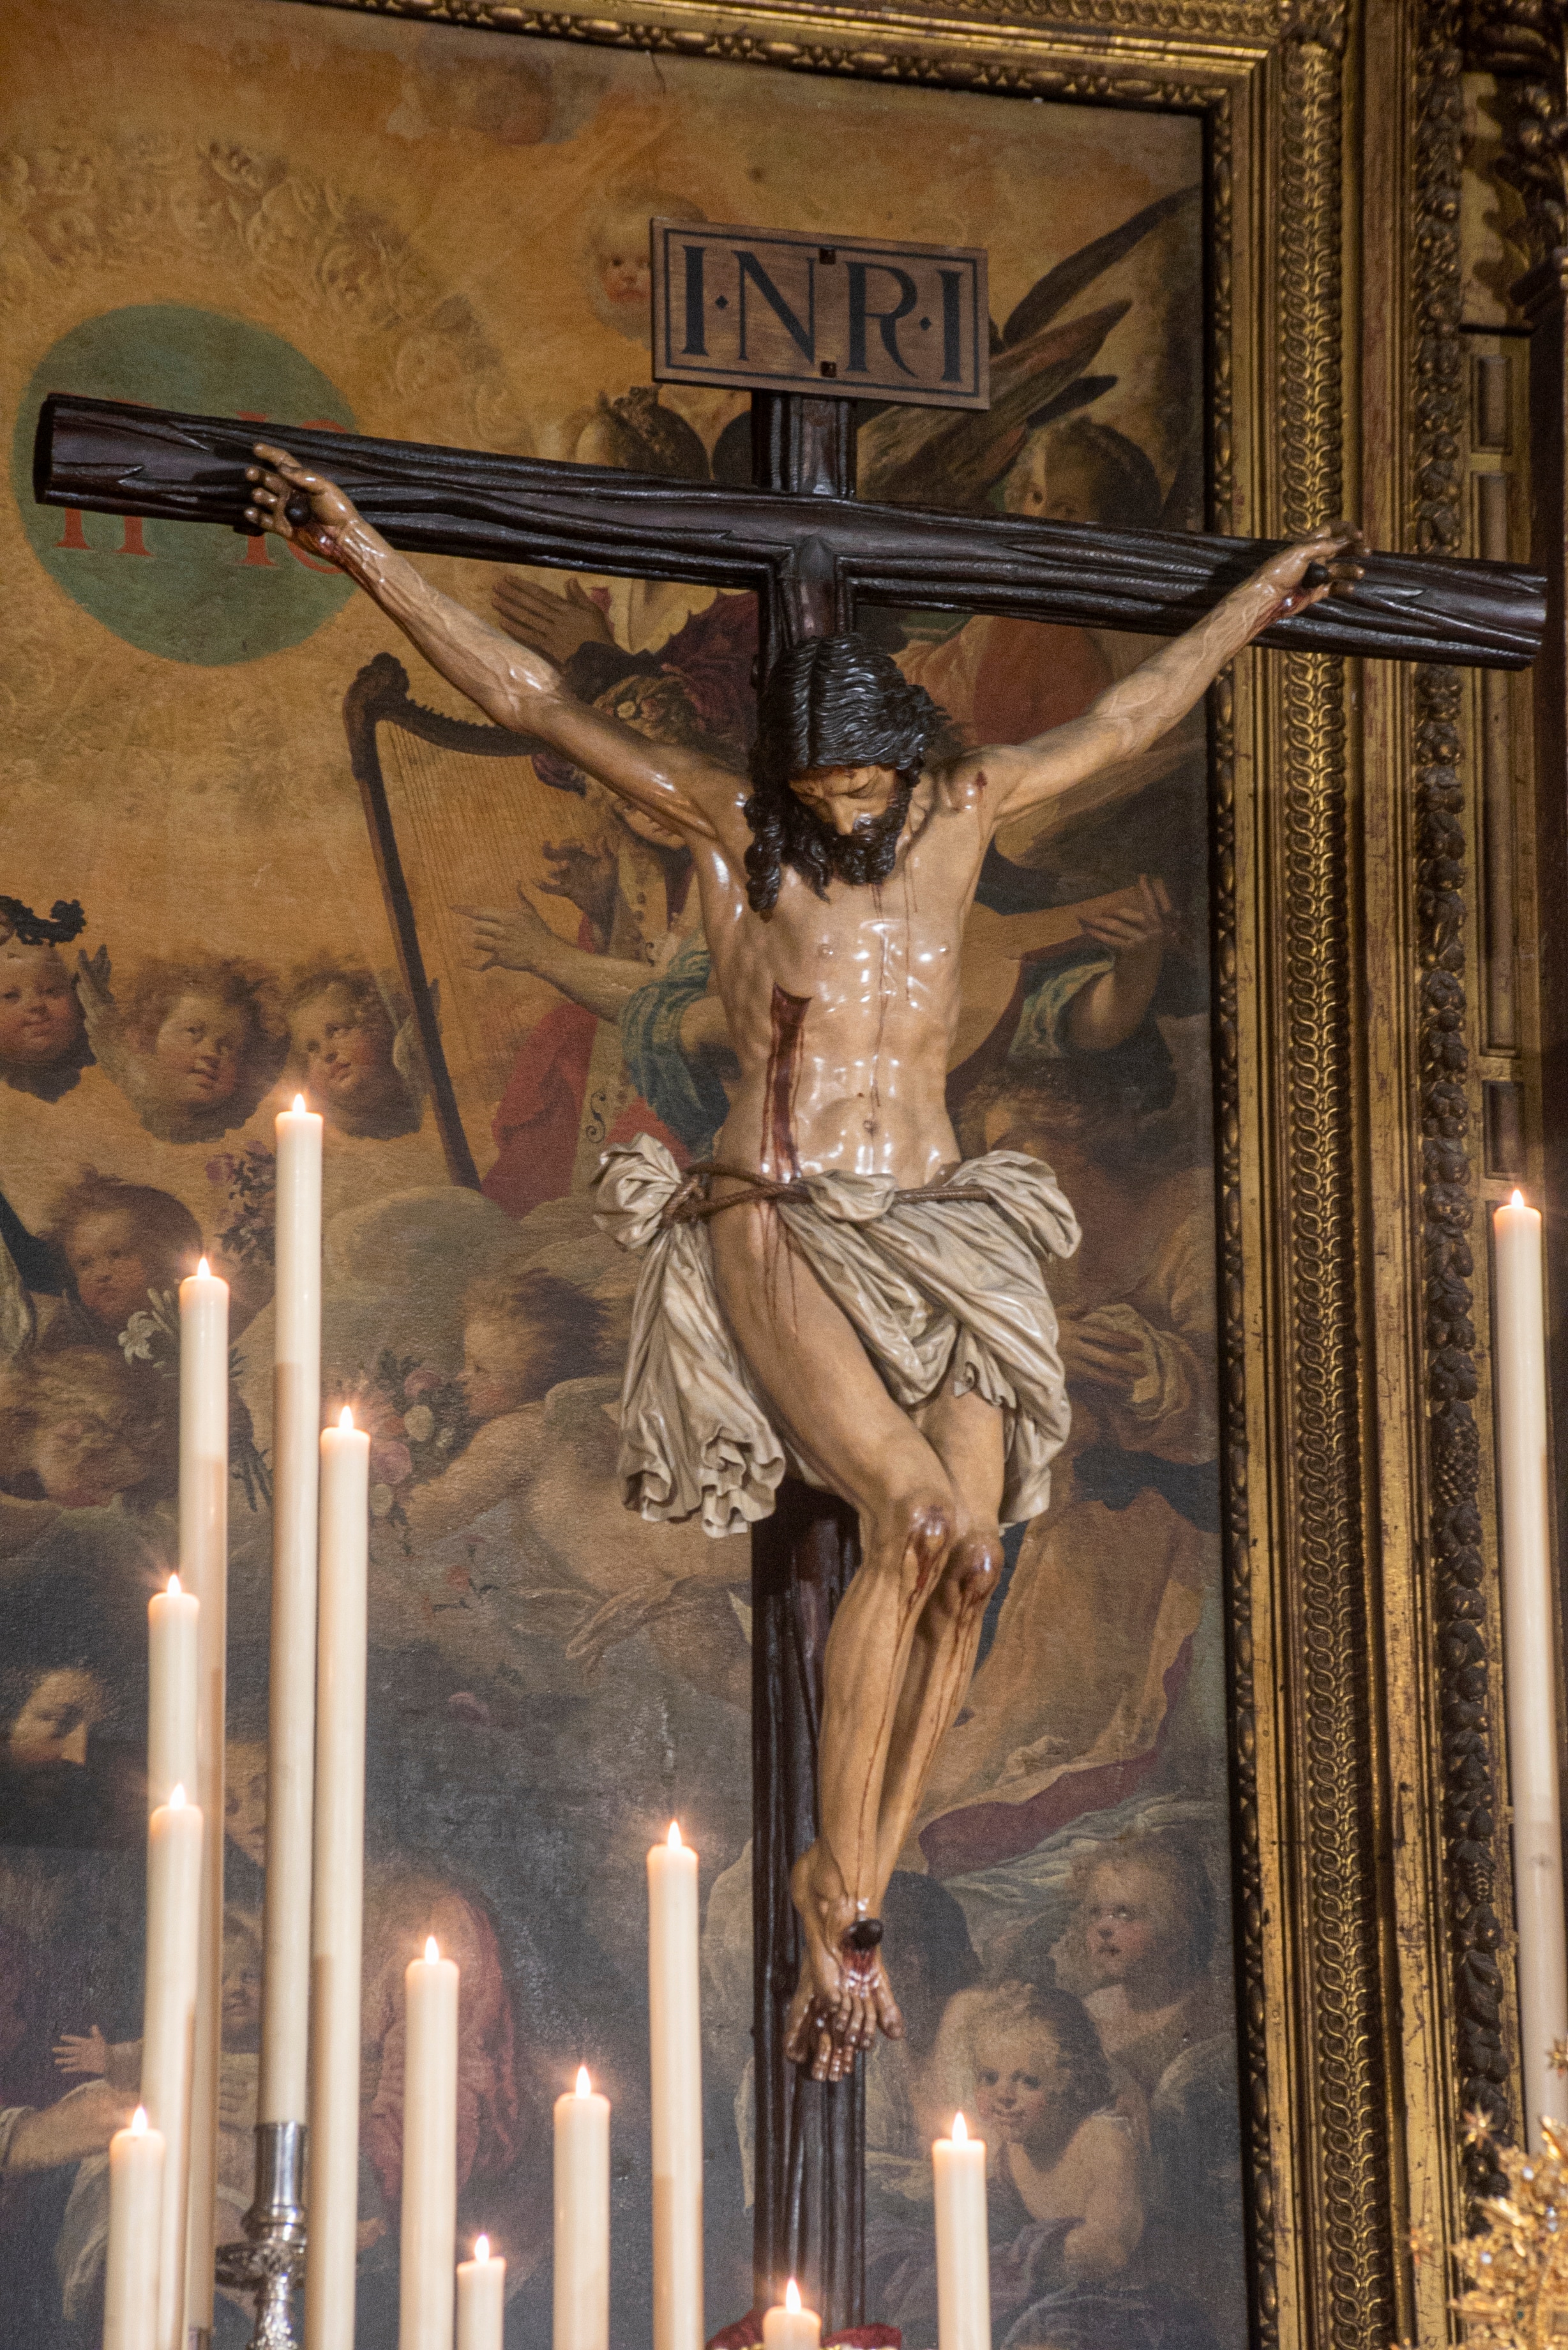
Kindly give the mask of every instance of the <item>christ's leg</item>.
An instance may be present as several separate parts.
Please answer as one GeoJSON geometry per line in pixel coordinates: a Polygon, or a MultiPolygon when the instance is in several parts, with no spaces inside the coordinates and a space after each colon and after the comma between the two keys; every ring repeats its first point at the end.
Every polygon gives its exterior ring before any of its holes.
{"type": "Polygon", "coordinates": [[[958,1398],[946,1391],[917,1415],[919,1426],[949,1472],[958,1503],[955,1534],[932,1597],[919,1620],[899,1699],[884,1780],[878,1829],[877,1905],[912,1825],[937,1748],[961,1708],[972,1674],[986,1608],[999,1580],[1002,1560],[999,1512],[1005,1471],[1002,1411],[972,1391],[958,1398]]]}
{"type": "Polygon", "coordinates": [[[862,1529],[862,1564],[836,1614],[826,1650],[819,1770],[821,1835],[791,1877],[807,1952],[786,2043],[794,2058],[812,2053],[818,2075],[840,2076],[879,2024],[892,2034],[902,2029],[876,1944],[876,1911],[885,1879],[878,1872],[885,1772],[919,1618],[936,1590],[959,1517],[958,1496],[938,1452],[888,1394],[851,1325],[792,1245],[770,1208],[748,1204],[727,1210],[711,1224],[719,1294],[742,1353],[796,1446],[828,1486],[858,1509],[862,1529]]]}

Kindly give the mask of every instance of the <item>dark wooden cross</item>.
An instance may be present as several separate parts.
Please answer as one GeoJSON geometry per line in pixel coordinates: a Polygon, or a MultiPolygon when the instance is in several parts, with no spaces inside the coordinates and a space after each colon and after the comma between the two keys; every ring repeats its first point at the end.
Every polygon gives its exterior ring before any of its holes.
{"type": "MultiPolygon", "coordinates": [[[[657,576],[760,593],[764,664],[794,637],[853,626],[857,602],[983,612],[1158,634],[1179,634],[1258,566],[1273,543],[1184,534],[1103,530],[1011,517],[975,518],[856,500],[853,402],[771,390],[752,394],[753,487],[746,490],[275,425],[266,435],[337,482],[395,548],[626,576],[657,576]]],[[[783,2021],[800,1963],[789,1868],[815,1835],[815,1759],[825,1641],[834,1608],[858,1561],[854,1513],[793,1480],[753,1537],[754,2005],[757,2106],[755,2283],[759,2306],[779,2298],[784,2277],[796,2275],[830,2333],[864,2322],[864,2111],[861,2084],[815,2085],[783,2056],[783,2021]]],[[[46,402],[37,432],[35,484],[45,504],[241,527],[254,429],[234,421],[57,395],[46,402]]],[[[1371,556],[1353,598],[1328,601],[1263,633],[1261,643],[1295,650],[1518,668],[1535,658],[1545,626],[1544,580],[1512,566],[1371,556]]]]}

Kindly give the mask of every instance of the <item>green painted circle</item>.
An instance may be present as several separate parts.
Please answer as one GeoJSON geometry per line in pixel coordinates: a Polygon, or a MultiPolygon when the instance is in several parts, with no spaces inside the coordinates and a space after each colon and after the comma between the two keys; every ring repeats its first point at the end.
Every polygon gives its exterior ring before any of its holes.
{"type": "Polygon", "coordinates": [[[282,338],[241,318],[176,304],[121,307],[84,321],[55,345],[36,370],[18,416],[13,452],[13,485],[30,543],[49,574],[73,599],[119,639],[168,660],[208,666],[243,662],[294,646],[314,633],[353,594],[352,583],[337,571],[312,570],[280,540],[251,541],[218,526],[87,514],[36,504],[32,494],[32,455],[37,416],[45,397],[55,391],[135,401],[193,413],[254,417],[261,439],[290,423],[356,429],[350,407],[331,381],[282,338]]]}

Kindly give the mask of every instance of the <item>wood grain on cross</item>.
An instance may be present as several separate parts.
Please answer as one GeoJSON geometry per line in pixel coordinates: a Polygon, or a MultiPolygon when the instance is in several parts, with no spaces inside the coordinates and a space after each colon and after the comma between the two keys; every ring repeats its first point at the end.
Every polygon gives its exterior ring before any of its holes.
{"type": "MultiPolygon", "coordinates": [[[[269,424],[268,436],[337,482],[394,548],[627,576],[659,576],[760,594],[764,665],[793,638],[853,626],[857,602],[997,614],[1155,634],[1178,634],[1256,569],[1272,543],[1189,534],[1114,531],[1005,516],[974,517],[855,499],[855,426],[850,401],[770,392],[753,396],[753,486],[747,490],[269,424]]],[[[785,2275],[798,2276],[829,2333],[864,2322],[864,2112],[861,2083],[815,2084],[784,2059],[784,2017],[800,1965],[789,1868],[816,1835],[815,1742],[827,1625],[858,1556],[854,1513],[829,1496],[786,1480],[774,1513],[753,1532],[754,1988],[757,2123],[755,2270],[758,2303],[778,2299],[785,2275]]],[[[56,395],[40,416],[34,483],[42,502],[76,508],[241,527],[254,429],[232,421],[56,395]]],[[[1358,588],[1266,630],[1257,641],[1288,650],[1514,668],[1535,658],[1546,622],[1543,579],[1512,566],[1370,556],[1358,588]]]]}

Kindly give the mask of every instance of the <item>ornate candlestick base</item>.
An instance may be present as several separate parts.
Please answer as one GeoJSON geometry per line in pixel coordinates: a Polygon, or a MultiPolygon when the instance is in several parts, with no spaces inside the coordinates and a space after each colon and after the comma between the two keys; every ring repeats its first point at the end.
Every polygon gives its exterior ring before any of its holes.
{"type": "Polygon", "coordinates": [[[292,2295],[304,2273],[306,2240],[303,2179],[306,2130],[303,2123],[259,2123],[255,2128],[255,2181],[254,2201],[244,2220],[246,2241],[221,2246],[215,2262],[219,2282],[254,2294],[257,2317],[248,2350],[296,2350],[292,2318],[292,2295]]]}

